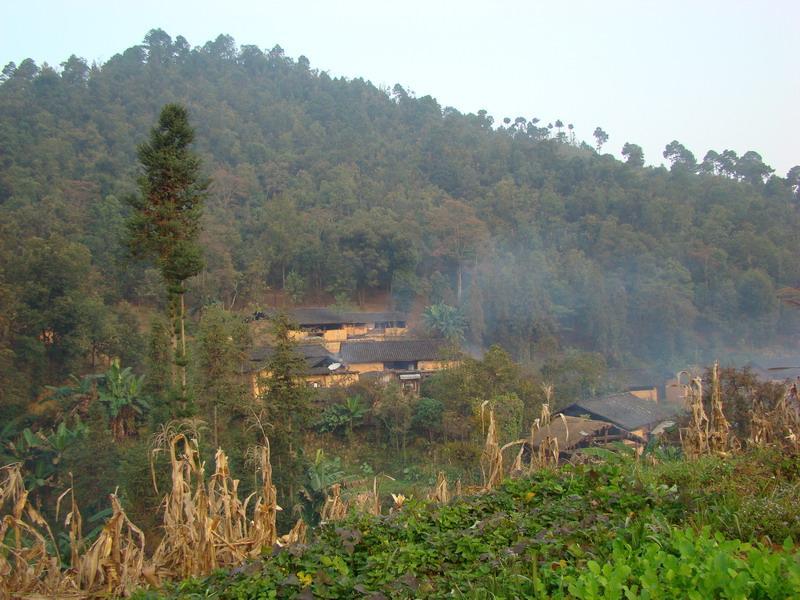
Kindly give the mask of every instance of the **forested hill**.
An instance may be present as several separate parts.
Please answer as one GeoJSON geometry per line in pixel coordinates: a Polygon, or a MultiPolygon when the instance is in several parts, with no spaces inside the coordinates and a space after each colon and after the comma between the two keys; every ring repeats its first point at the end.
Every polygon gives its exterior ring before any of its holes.
{"type": "Polygon", "coordinates": [[[672,169],[645,167],[634,140],[599,150],[576,142],[571,127],[521,117],[494,121],[485,111],[465,115],[428,97],[416,98],[400,87],[385,91],[363,80],[334,78],[311,67],[306,57],[288,58],[278,46],[267,52],[223,36],[198,48],[156,29],[143,42],[96,66],[72,55],[58,70],[29,60],[5,66],[0,87],[0,357],[5,393],[27,393],[85,367],[97,353],[121,354],[126,364],[138,365],[145,348],[133,314],[163,301],[157,271],[131,261],[121,241],[129,208],[122,198],[135,190],[138,167],[136,152],[166,102],[186,104],[197,133],[195,146],[212,181],[205,211],[205,271],[191,283],[190,305],[195,309],[216,300],[236,310],[268,302],[267,289],[285,289],[297,300],[323,296],[358,302],[378,291],[390,291],[398,308],[411,302],[460,304],[471,325],[467,335],[475,345],[501,344],[521,361],[575,348],[603,353],[609,364],[703,356],[725,349],[776,345],[796,332],[797,319],[776,300],[776,289],[799,281],[797,167],[785,178],[772,174],[756,153],[711,152],[700,162],[676,141],[667,148],[672,169]]]}

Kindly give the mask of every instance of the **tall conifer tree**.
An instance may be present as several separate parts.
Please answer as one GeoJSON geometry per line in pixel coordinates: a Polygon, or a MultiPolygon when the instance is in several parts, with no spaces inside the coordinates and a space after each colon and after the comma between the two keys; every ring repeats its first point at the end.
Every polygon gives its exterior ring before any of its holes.
{"type": "Polygon", "coordinates": [[[185,398],[186,387],[185,294],[185,281],[199,272],[203,266],[202,253],[197,241],[203,202],[209,181],[200,176],[200,160],[189,148],[194,138],[194,131],[189,123],[187,110],[178,104],[166,104],[162,110],[157,125],[151,130],[149,140],[138,147],[138,156],[144,172],[138,179],[140,194],[131,196],[127,201],[135,210],[128,223],[129,243],[135,255],[153,260],[159,269],[167,288],[171,318],[173,323],[173,346],[175,364],[180,372],[181,395],[185,398]]]}

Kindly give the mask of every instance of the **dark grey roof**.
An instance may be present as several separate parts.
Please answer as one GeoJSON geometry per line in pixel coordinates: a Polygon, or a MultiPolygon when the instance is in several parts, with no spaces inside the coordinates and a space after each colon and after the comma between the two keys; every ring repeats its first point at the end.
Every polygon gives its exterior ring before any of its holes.
{"type": "MultiPolygon", "coordinates": [[[[331,371],[326,367],[331,364],[338,362],[341,363],[341,359],[327,350],[323,345],[313,344],[299,344],[294,348],[304,359],[307,367],[306,374],[324,374],[331,371]]],[[[248,363],[245,368],[245,371],[257,371],[263,369],[266,363],[272,355],[274,351],[273,346],[262,346],[253,349],[250,353],[248,363]]]]}
{"type": "Polygon", "coordinates": [[[350,341],[342,342],[339,353],[346,364],[381,362],[406,361],[435,360],[441,359],[443,344],[442,340],[422,339],[415,340],[407,339],[389,339],[382,341],[350,341]]]}
{"type": "Polygon", "coordinates": [[[743,366],[750,368],[757,376],[766,381],[782,381],[788,379],[795,379],[800,377],[800,357],[792,356],[780,358],[763,358],[756,360],[752,360],[743,366]]]}
{"type": "MultiPolygon", "coordinates": [[[[302,326],[319,325],[347,324],[385,322],[392,322],[405,321],[407,317],[404,313],[395,311],[375,312],[357,312],[337,311],[327,308],[322,307],[318,308],[298,308],[287,310],[287,314],[291,320],[302,326]]],[[[279,311],[271,310],[267,314],[274,315],[279,311]]]]}
{"type": "Polygon", "coordinates": [[[571,416],[578,416],[587,415],[591,418],[610,422],[628,430],[632,430],[657,424],[667,420],[673,419],[685,410],[679,405],[665,402],[655,402],[639,398],[626,392],[580,401],[573,404],[558,412],[571,416]]]}

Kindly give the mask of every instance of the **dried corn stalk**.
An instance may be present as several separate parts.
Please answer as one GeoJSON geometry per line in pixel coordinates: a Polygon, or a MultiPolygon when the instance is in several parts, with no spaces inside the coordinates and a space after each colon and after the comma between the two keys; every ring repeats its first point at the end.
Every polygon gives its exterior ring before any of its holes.
{"type": "Polygon", "coordinates": [[[381,509],[380,500],[378,492],[377,477],[373,477],[373,490],[360,493],[353,499],[352,504],[357,511],[378,516],[381,514],[381,509]]]}
{"type": "Polygon", "coordinates": [[[262,494],[257,498],[254,512],[252,528],[249,535],[249,555],[257,556],[262,548],[273,545],[277,539],[277,529],[276,524],[277,512],[281,510],[277,503],[277,491],[272,482],[272,472],[269,441],[265,436],[265,445],[260,446],[260,466],[261,470],[262,494]]]}
{"type": "MultiPolygon", "coordinates": [[[[551,466],[558,466],[560,456],[560,452],[557,438],[549,435],[551,419],[549,400],[552,395],[552,386],[543,386],[545,396],[548,401],[542,404],[540,417],[535,420],[531,427],[529,439],[527,443],[530,449],[529,473],[551,466]],[[541,430],[547,430],[548,434],[536,445],[535,440],[541,430]]],[[[569,432],[564,414],[557,415],[562,419],[568,440],[569,432]]]]}
{"type": "Polygon", "coordinates": [[[774,425],[774,441],[788,448],[796,453],[800,451],[800,439],[798,439],[798,433],[800,433],[800,407],[793,385],[782,398],[771,412],[769,416],[770,420],[774,425]]]}
{"type": "Polygon", "coordinates": [[[724,455],[737,448],[739,442],[734,435],[732,435],[730,425],[723,411],[723,404],[719,374],[719,363],[715,361],[712,370],[711,416],[710,421],[708,442],[709,450],[713,453],[724,455]]]}
{"type": "Polygon", "coordinates": [[[680,431],[681,442],[684,454],[689,458],[695,458],[709,453],[709,420],[704,410],[702,398],[702,380],[698,377],[694,377],[684,388],[685,404],[691,409],[691,420],[688,426],[680,431]]]}
{"type": "Polygon", "coordinates": [[[216,452],[216,470],[207,484],[204,477],[205,465],[200,461],[197,441],[179,433],[170,442],[170,461],[172,469],[172,487],[164,502],[164,535],[153,557],[153,564],[157,565],[159,574],[182,577],[205,575],[218,568],[238,564],[249,557],[257,556],[265,546],[272,546],[277,541],[276,520],[277,506],[268,446],[259,447],[262,490],[255,500],[252,520],[248,519],[248,506],[255,493],[242,502],[238,496],[239,481],[231,478],[227,457],[221,449],[216,452]]]}
{"type": "Polygon", "coordinates": [[[295,524],[291,530],[286,534],[278,538],[277,542],[280,546],[284,546],[294,544],[301,544],[305,543],[307,534],[307,526],[304,520],[301,517],[295,524]]]}
{"type": "Polygon", "coordinates": [[[70,582],[62,579],[60,571],[60,561],[58,556],[51,556],[48,552],[48,543],[57,548],[53,535],[48,525],[28,499],[28,492],[25,487],[20,464],[16,463],[0,468],[0,514],[4,514],[0,527],[0,597],[16,597],[32,593],[41,593],[56,596],[73,587],[70,582]]]}
{"type": "Polygon", "coordinates": [[[330,489],[331,494],[327,496],[321,512],[321,522],[323,523],[341,520],[348,514],[348,505],[341,497],[341,485],[335,482],[330,489]]]}
{"type": "Polygon", "coordinates": [[[480,463],[483,481],[483,489],[489,491],[498,485],[503,478],[503,459],[497,439],[497,432],[494,411],[490,409],[489,414],[489,424],[486,436],[486,440],[480,463]]]}
{"type": "Polygon", "coordinates": [[[776,437],[775,426],[771,412],[767,410],[762,401],[758,398],[754,398],[752,407],[749,413],[749,436],[747,440],[748,445],[752,447],[764,447],[775,442],[776,437]]]}
{"type": "Polygon", "coordinates": [[[81,589],[95,591],[101,588],[106,593],[113,596],[128,595],[138,586],[141,580],[145,556],[145,537],[142,531],[128,519],[116,495],[110,495],[112,506],[112,515],[104,526],[99,536],[85,554],[81,557],[78,572],[78,579],[81,589]]]}
{"type": "Polygon", "coordinates": [[[435,488],[429,496],[429,499],[439,503],[445,504],[449,502],[451,498],[448,487],[448,482],[444,472],[440,471],[437,476],[437,482],[435,488]]]}

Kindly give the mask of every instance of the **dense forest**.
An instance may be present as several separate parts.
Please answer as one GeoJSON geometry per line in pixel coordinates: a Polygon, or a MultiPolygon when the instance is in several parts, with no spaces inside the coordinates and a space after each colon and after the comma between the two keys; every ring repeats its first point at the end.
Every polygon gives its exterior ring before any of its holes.
{"type": "Polygon", "coordinates": [[[380,89],[365,80],[337,78],[311,68],[307,58],[291,59],[277,46],[266,53],[254,46],[237,47],[228,35],[192,49],[184,38],[153,29],[141,43],[97,66],[71,55],[58,69],[29,60],[5,66],[0,87],[0,272],[2,395],[26,400],[71,373],[82,371],[101,353],[121,356],[124,364],[141,365],[146,350],[136,316],[164,301],[156,272],[145,263],[132,262],[121,239],[129,209],[123,198],[134,190],[139,166],[135,152],[165,102],[186,104],[197,132],[196,147],[211,183],[202,225],[206,269],[190,282],[188,305],[195,311],[214,302],[234,310],[270,304],[269,290],[285,290],[293,300],[324,299],[358,303],[378,292],[389,292],[395,306],[406,310],[415,299],[458,306],[469,323],[468,340],[477,348],[499,343],[519,361],[539,360],[574,349],[599,353],[608,365],[655,360],[672,365],[723,351],[778,344],[792,335],[797,318],[778,304],[776,289],[797,283],[798,167],[781,178],[755,152],[709,151],[701,162],[676,140],[664,149],[672,168],[644,167],[641,148],[627,141],[620,160],[604,152],[608,133],[595,129],[596,148],[577,142],[573,127],[520,117],[497,122],[484,111],[464,115],[430,97],[415,98],[402,88],[380,89]]]}

